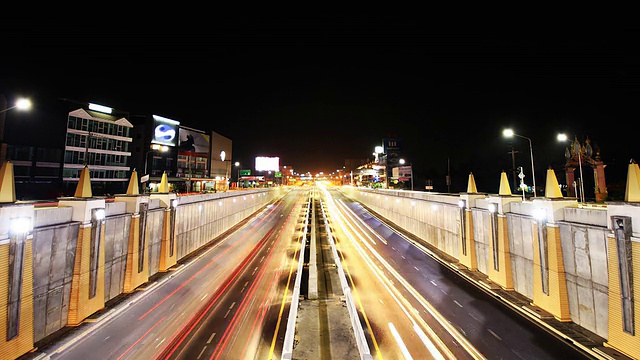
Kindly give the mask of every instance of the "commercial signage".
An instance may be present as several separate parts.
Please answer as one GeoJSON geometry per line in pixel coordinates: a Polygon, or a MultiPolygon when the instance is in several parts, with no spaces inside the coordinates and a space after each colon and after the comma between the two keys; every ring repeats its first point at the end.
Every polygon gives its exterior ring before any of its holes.
{"type": "Polygon", "coordinates": [[[392,178],[401,181],[407,181],[411,180],[412,170],[411,166],[399,166],[401,167],[396,167],[392,169],[392,178]]]}
{"type": "Polygon", "coordinates": [[[240,170],[240,176],[250,176],[251,174],[251,170],[240,170]]]}
{"type": "Polygon", "coordinates": [[[279,165],[279,157],[256,157],[255,160],[255,167],[256,171],[278,171],[280,170],[279,165]]]}
{"type": "Polygon", "coordinates": [[[153,133],[151,143],[175,147],[178,140],[178,128],[180,123],[177,121],[159,116],[157,115],[153,115],[154,124],[153,125],[153,133]]]}
{"type": "Polygon", "coordinates": [[[178,154],[188,156],[194,156],[208,158],[210,146],[210,136],[202,132],[192,129],[184,127],[180,127],[179,131],[178,154]]]}

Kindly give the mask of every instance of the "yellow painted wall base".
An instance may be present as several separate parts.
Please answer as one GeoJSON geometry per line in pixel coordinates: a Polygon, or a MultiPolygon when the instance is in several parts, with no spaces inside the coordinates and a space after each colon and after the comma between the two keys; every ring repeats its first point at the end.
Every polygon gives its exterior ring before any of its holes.
{"type": "MultiPolygon", "coordinates": [[[[128,245],[126,269],[124,284],[124,292],[129,293],[135,290],[139,286],[147,282],[149,278],[148,261],[143,261],[143,270],[138,272],[139,252],[140,216],[133,216],[131,223],[131,229],[129,233],[129,241],[128,245]]],[[[146,245],[145,247],[143,255],[145,259],[147,259],[148,253],[148,248],[146,245]]]]}
{"type": "MultiPolygon", "coordinates": [[[[508,238],[507,224],[506,217],[498,215],[496,219],[498,223],[497,228],[498,232],[497,236],[498,248],[498,270],[495,270],[493,264],[493,255],[494,251],[493,246],[493,242],[489,240],[489,262],[487,268],[487,272],[490,280],[506,290],[512,290],[514,289],[510,250],[508,238]]],[[[488,228],[491,229],[490,223],[488,228]]]]}
{"type": "Polygon", "coordinates": [[[472,212],[466,209],[465,210],[466,217],[465,215],[466,221],[460,225],[464,226],[466,237],[461,239],[461,246],[459,254],[459,260],[461,264],[465,266],[470,270],[477,270],[477,261],[475,247],[475,243],[473,229],[473,223],[472,212]],[[464,254],[462,245],[466,246],[466,255],[464,254]]]}
{"type": "Polygon", "coordinates": [[[171,223],[171,212],[168,208],[164,213],[163,230],[160,253],[159,270],[160,272],[164,272],[177,263],[177,241],[174,241],[174,250],[173,255],[170,255],[170,251],[171,223]]]}
{"type": "MultiPolygon", "coordinates": [[[[640,293],[640,276],[633,276],[633,292],[637,298],[634,304],[634,313],[635,335],[631,335],[623,330],[622,319],[622,310],[617,252],[616,242],[614,237],[608,237],[608,269],[609,279],[608,296],[609,300],[608,309],[608,340],[606,345],[611,347],[634,359],[640,359],[640,301],[637,300],[640,293]]],[[[632,246],[633,270],[635,275],[640,268],[640,243],[636,242],[631,242],[632,246]]]]}
{"type": "Polygon", "coordinates": [[[24,261],[21,296],[20,317],[18,336],[7,342],[7,307],[9,275],[8,267],[9,261],[9,244],[1,245],[0,248],[0,322],[6,326],[0,326],[0,360],[12,360],[18,358],[34,349],[33,334],[34,334],[33,321],[33,267],[32,244],[32,240],[27,240],[25,244],[24,261]]]}
{"type": "Polygon", "coordinates": [[[104,243],[104,223],[100,243],[96,294],[93,298],[89,299],[90,273],[90,252],[91,226],[81,227],[78,233],[78,238],[70,296],[68,316],[68,326],[75,326],[81,324],[86,318],[104,307],[104,279],[105,271],[104,266],[105,262],[104,243]]]}
{"type": "Polygon", "coordinates": [[[533,222],[533,232],[534,236],[533,243],[534,258],[533,277],[533,304],[552,314],[558,320],[564,322],[569,322],[571,321],[566,279],[563,262],[559,228],[551,225],[542,230],[547,232],[548,262],[548,283],[549,289],[547,294],[543,293],[542,286],[541,264],[539,248],[537,223],[533,222]]]}

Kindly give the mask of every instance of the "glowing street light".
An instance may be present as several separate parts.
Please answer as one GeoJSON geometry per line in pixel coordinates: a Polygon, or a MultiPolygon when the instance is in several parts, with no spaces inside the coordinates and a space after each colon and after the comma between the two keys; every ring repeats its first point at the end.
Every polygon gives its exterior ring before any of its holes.
{"type": "Polygon", "coordinates": [[[240,187],[240,162],[235,162],[235,164],[234,164],[237,168],[237,187],[240,187]]]}
{"type": "Polygon", "coordinates": [[[30,110],[32,106],[32,104],[30,100],[26,98],[21,98],[16,101],[16,102],[14,106],[9,107],[5,109],[0,110],[0,114],[1,113],[14,109],[15,109],[23,111],[30,110]]]}
{"type": "Polygon", "coordinates": [[[537,196],[536,189],[535,175],[534,160],[533,156],[532,143],[530,138],[517,134],[511,129],[507,129],[503,130],[503,137],[505,137],[510,138],[514,136],[518,137],[523,138],[529,141],[530,154],[531,158],[532,180],[533,178],[533,188],[534,198],[537,196]]]}

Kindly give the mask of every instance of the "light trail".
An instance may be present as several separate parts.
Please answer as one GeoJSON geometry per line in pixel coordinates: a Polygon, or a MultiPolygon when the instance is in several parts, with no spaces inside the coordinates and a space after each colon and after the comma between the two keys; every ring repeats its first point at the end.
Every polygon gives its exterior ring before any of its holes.
{"type": "MultiPolygon", "coordinates": [[[[402,285],[408,292],[412,294],[417,301],[441,324],[468,353],[476,359],[486,359],[469,341],[465,336],[464,336],[445,318],[414,289],[394,268],[389,265],[387,261],[374,250],[367,242],[362,242],[368,247],[370,251],[377,259],[402,285]]],[[[340,202],[341,206],[346,209],[347,213],[351,214],[350,220],[356,223],[356,220],[364,224],[372,232],[376,233],[347,206],[342,202],[340,202]]],[[[406,241],[425,253],[429,255],[429,252],[408,239],[401,234],[398,234],[406,241]]],[[[381,222],[382,225],[393,231],[383,222],[381,222]]],[[[427,325],[426,329],[432,333],[432,331],[427,325]]]]}

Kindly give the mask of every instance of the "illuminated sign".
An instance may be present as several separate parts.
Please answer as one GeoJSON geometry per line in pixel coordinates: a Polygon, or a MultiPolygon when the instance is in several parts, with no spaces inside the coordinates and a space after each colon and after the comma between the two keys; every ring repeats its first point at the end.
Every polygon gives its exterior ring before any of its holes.
{"type": "Polygon", "coordinates": [[[180,123],[177,121],[159,116],[157,115],[153,115],[154,124],[153,127],[153,134],[151,142],[152,143],[170,146],[176,146],[178,138],[178,128],[180,123]]]}
{"type": "Polygon", "coordinates": [[[184,127],[180,127],[179,132],[178,153],[182,155],[204,157],[208,157],[210,146],[210,136],[200,131],[184,127]]]}
{"type": "Polygon", "coordinates": [[[279,157],[256,157],[255,160],[255,170],[258,171],[279,171],[279,157]]]}

